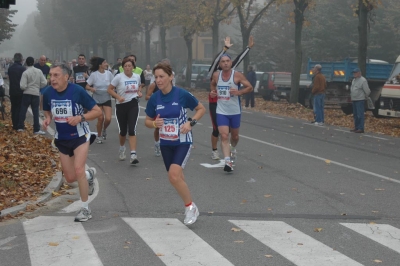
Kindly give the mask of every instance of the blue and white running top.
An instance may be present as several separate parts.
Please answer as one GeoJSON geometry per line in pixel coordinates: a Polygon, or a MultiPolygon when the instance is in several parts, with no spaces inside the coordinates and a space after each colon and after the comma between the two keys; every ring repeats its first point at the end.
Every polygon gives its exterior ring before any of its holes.
{"type": "Polygon", "coordinates": [[[171,91],[164,95],[160,90],[152,94],[152,95],[147,104],[145,112],[149,117],[154,118],[158,115],[165,120],[162,128],[160,128],[160,145],[168,145],[191,144],[193,141],[192,133],[191,131],[185,134],[180,133],[180,127],[188,120],[186,107],[193,111],[198,105],[198,100],[190,93],[183,89],[173,86],[171,91]]]}
{"type": "Polygon", "coordinates": [[[44,93],[43,98],[43,110],[51,112],[55,122],[56,128],[55,138],[59,140],[68,140],[77,138],[90,133],[89,125],[88,122],[81,122],[74,126],[68,125],[67,118],[69,117],[83,114],[84,108],[91,110],[96,104],[92,97],[79,85],[68,83],[67,88],[61,92],[57,92],[53,87],[49,87],[44,93]]]}
{"type": "Polygon", "coordinates": [[[226,81],[223,80],[222,75],[222,71],[220,71],[218,80],[217,85],[217,99],[218,97],[216,113],[224,115],[234,115],[241,114],[241,108],[240,97],[232,95],[229,92],[231,87],[240,89],[238,85],[234,83],[234,78],[235,70],[232,71],[230,78],[226,81]]]}

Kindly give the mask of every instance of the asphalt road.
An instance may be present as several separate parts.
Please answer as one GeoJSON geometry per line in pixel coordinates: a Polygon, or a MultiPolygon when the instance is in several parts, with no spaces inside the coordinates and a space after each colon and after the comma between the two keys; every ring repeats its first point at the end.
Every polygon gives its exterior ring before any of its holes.
{"type": "MultiPolygon", "coordinates": [[[[202,213],[194,225],[187,227],[183,225],[183,204],[168,180],[162,158],[154,156],[153,130],[144,127],[145,101],[140,101],[141,111],[138,126],[138,144],[137,151],[139,162],[136,166],[129,165],[129,160],[118,161],[118,132],[115,118],[107,131],[108,137],[104,144],[91,144],[87,165],[97,168],[97,192],[90,198],[93,217],[88,223],[73,223],[74,214],[80,205],[75,194],[64,200],[48,203],[49,207],[34,219],[14,221],[0,224],[0,265],[195,265],[391,265],[400,265],[400,231],[399,198],[400,188],[399,139],[375,134],[354,134],[345,129],[332,126],[315,126],[304,121],[243,110],[237,161],[233,173],[224,172],[218,161],[212,160],[210,143],[211,125],[208,112],[193,129],[195,141],[188,164],[184,172],[194,200],[202,213]]],[[[93,130],[96,123],[90,122],[93,130]]]]}

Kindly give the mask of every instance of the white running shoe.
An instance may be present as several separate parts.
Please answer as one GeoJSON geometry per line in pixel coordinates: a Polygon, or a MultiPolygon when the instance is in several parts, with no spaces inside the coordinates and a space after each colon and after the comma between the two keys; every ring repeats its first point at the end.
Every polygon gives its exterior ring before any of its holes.
{"type": "Polygon", "coordinates": [[[89,174],[90,175],[90,179],[88,179],[89,189],[88,195],[92,195],[94,192],[94,176],[96,173],[96,169],[93,167],[91,167],[87,170],[86,170],[89,174]]]}
{"type": "Polygon", "coordinates": [[[212,156],[210,157],[214,160],[220,160],[219,154],[218,150],[214,150],[216,151],[212,151],[212,156]]]}
{"type": "Polygon", "coordinates": [[[120,147],[119,154],[119,160],[121,160],[121,161],[126,159],[126,155],[125,154],[126,149],[124,146],[122,150],[120,147]]]}
{"type": "Polygon", "coordinates": [[[102,144],[103,143],[103,139],[101,137],[97,137],[96,140],[97,145],[98,144],[102,144]]]}
{"type": "Polygon", "coordinates": [[[75,222],[83,222],[87,221],[92,218],[91,211],[90,209],[85,209],[87,208],[82,207],[75,218],[75,222]]]}
{"type": "Polygon", "coordinates": [[[130,164],[135,164],[139,163],[138,158],[137,160],[137,155],[135,154],[131,154],[130,159],[130,164]]]}
{"type": "Polygon", "coordinates": [[[47,133],[41,130],[38,131],[33,133],[36,135],[44,135],[47,133]]]}
{"type": "Polygon", "coordinates": [[[184,224],[186,225],[190,225],[196,222],[197,219],[199,215],[199,211],[197,207],[193,201],[192,204],[190,206],[186,207],[185,208],[185,215],[184,224]]]}
{"type": "Polygon", "coordinates": [[[225,161],[224,171],[229,172],[233,171],[234,169],[233,170],[233,165],[231,161],[225,161]]]}
{"type": "Polygon", "coordinates": [[[235,166],[235,163],[237,159],[237,153],[236,148],[231,146],[230,149],[231,147],[230,158],[233,166],[234,164],[235,166]]]}
{"type": "Polygon", "coordinates": [[[159,157],[160,156],[161,156],[160,144],[158,143],[154,145],[156,146],[154,148],[155,154],[155,156],[159,157]]]}
{"type": "Polygon", "coordinates": [[[107,136],[107,133],[105,128],[102,132],[102,136],[103,140],[106,140],[107,136]]]}

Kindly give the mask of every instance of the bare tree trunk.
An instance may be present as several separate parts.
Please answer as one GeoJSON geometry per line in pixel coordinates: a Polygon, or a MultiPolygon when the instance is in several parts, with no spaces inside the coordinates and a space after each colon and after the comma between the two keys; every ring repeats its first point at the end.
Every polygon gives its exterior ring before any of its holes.
{"type": "Polygon", "coordinates": [[[212,30],[212,42],[213,56],[217,55],[217,54],[219,51],[219,46],[218,48],[219,42],[219,20],[218,22],[215,18],[213,21],[213,23],[211,28],[212,30]]]}
{"type": "Polygon", "coordinates": [[[103,58],[104,58],[109,61],[111,61],[108,58],[108,43],[107,41],[103,41],[101,44],[102,48],[102,54],[103,58]]]}
{"type": "Polygon", "coordinates": [[[362,74],[365,75],[366,73],[367,50],[368,44],[368,12],[369,12],[368,8],[364,5],[363,0],[359,0],[359,5],[358,16],[359,20],[358,29],[359,34],[358,53],[358,65],[360,69],[362,74]]]}
{"type": "Polygon", "coordinates": [[[92,48],[93,54],[89,56],[91,57],[92,56],[96,56],[100,55],[98,53],[98,44],[97,40],[93,39],[92,42],[92,48]]]}
{"type": "Polygon", "coordinates": [[[161,12],[159,17],[160,21],[160,37],[161,53],[161,57],[163,58],[167,58],[167,54],[166,52],[167,48],[166,45],[166,32],[167,28],[164,25],[163,13],[161,12]]]}
{"type": "Polygon", "coordinates": [[[292,72],[291,80],[290,103],[297,103],[299,99],[299,83],[301,71],[302,61],[302,46],[301,42],[302,36],[302,30],[304,19],[304,12],[308,5],[306,0],[297,0],[299,1],[294,1],[295,5],[295,11],[294,9],[295,17],[295,61],[294,68],[292,72]]]}
{"type": "Polygon", "coordinates": [[[116,63],[117,58],[121,57],[120,56],[120,49],[119,44],[118,42],[114,42],[113,45],[114,55],[114,59],[112,60],[115,60],[116,63]]]}
{"type": "Polygon", "coordinates": [[[151,63],[150,60],[150,45],[151,37],[150,32],[151,34],[151,29],[149,29],[149,27],[148,23],[146,23],[145,28],[145,61],[146,65],[151,63]]]}
{"type": "Polygon", "coordinates": [[[185,83],[187,87],[190,87],[192,72],[193,53],[192,45],[193,41],[193,34],[191,33],[184,35],[184,39],[187,47],[188,54],[186,68],[186,78],[185,83]]]}

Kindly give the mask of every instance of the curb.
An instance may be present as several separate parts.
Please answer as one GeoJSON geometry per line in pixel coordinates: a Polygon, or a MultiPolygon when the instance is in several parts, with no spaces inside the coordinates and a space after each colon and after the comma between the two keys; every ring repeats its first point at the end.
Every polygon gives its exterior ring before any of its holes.
{"type": "Polygon", "coordinates": [[[52,197],[52,193],[59,190],[63,182],[62,172],[57,172],[55,176],[54,176],[52,180],[43,191],[41,196],[40,196],[38,200],[34,201],[29,201],[22,204],[7,209],[1,210],[0,217],[3,217],[7,215],[13,215],[26,210],[27,205],[34,205],[38,203],[43,203],[49,201],[52,197]]]}

